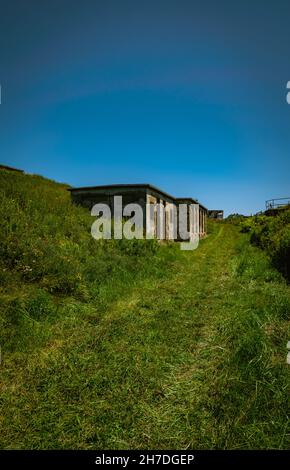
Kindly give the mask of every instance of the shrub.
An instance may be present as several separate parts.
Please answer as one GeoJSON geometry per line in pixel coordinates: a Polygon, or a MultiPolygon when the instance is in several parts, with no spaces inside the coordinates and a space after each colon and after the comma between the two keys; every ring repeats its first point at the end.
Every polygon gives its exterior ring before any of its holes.
{"type": "Polygon", "coordinates": [[[240,222],[241,232],[249,232],[251,243],[252,243],[266,251],[275,267],[290,281],[290,209],[282,211],[276,216],[266,216],[264,215],[254,216],[240,222]]]}

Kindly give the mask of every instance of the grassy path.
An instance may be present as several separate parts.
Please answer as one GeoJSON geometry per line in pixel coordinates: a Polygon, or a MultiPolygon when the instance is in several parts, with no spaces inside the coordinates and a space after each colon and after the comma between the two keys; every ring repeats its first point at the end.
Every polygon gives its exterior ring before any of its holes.
{"type": "Polygon", "coordinates": [[[155,279],[151,278],[128,289],[106,312],[96,311],[95,305],[71,303],[68,309],[70,313],[51,326],[53,342],[25,359],[20,356],[7,362],[2,399],[4,407],[2,447],[21,448],[221,448],[289,448],[289,368],[286,364],[286,342],[289,336],[290,289],[271,267],[262,253],[251,247],[233,225],[217,225],[214,233],[201,243],[195,252],[179,253],[168,276],[155,279]]]}

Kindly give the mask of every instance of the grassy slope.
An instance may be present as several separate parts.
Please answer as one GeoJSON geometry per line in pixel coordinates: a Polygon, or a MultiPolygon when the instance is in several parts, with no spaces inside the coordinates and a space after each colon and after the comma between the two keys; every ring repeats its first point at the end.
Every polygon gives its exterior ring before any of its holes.
{"type": "MultiPolygon", "coordinates": [[[[71,255],[73,265],[81,263],[81,284],[63,283],[68,292],[58,292],[51,277],[51,266],[46,267],[48,272],[36,279],[27,278],[20,261],[8,269],[5,263],[1,297],[6,306],[2,311],[4,326],[3,362],[1,368],[1,398],[2,412],[0,438],[2,448],[251,448],[289,448],[289,430],[288,426],[289,368],[286,364],[286,343],[289,338],[290,289],[276,271],[271,268],[265,254],[249,245],[247,236],[239,233],[236,226],[215,224],[212,233],[195,252],[182,252],[175,248],[163,247],[144,259],[134,251],[128,256],[129,248],[112,245],[108,254],[106,246],[101,246],[96,266],[96,284],[89,254],[80,259],[71,255]],[[118,271],[105,270],[106,258],[110,266],[116,261],[120,267],[118,271]],[[17,310],[16,320],[7,324],[7,315],[12,315],[17,310]],[[98,277],[99,269],[103,269],[103,277],[98,277]],[[13,334],[14,340],[9,340],[8,333],[13,334]],[[88,262],[90,270],[83,269],[88,262]],[[107,253],[101,264],[103,252],[107,253]]],[[[65,202],[69,217],[87,218],[81,209],[75,209],[65,202]]],[[[91,241],[85,238],[81,243],[92,249],[91,241]]],[[[62,234],[66,241],[71,240],[71,234],[62,234]]],[[[77,225],[76,230],[82,237],[82,229],[77,225]]],[[[54,275],[62,279],[62,271],[54,275]]]]}
{"type": "Polygon", "coordinates": [[[290,281],[290,206],[277,211],[276,216],[269,216],[261,215],[249,217],[241,221],[240,222],[241,230],[246,233],[250,233],[250,239],[252,243],[266,251],[275,267],[290,281]]]}

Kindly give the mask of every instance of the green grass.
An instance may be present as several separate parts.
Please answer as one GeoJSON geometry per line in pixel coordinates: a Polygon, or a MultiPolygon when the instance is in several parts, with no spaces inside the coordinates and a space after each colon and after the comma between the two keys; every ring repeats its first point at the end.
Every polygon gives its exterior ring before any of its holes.
{"type": "Polygon", "coordinates": [[[4,172],[1,188],[4,208],[1,213],[5,236],[2,230],[1,267],[1,341],[2,349],[0,446],[6,449],[126,449],[145,448],[248,449],[289,448],[289,399],[290,369],[286,362],[286,343],[290,338],[290,289],[262,251],[250,245],[247,234],[241,234],[238,227],[230,224],[213,224],[211,232],[195,252],[181,252],[177,244],[160,246],[144,243],[95,242],[88,233],[92,219],[84,209],[72,206],[64,187],[40,178],[4,172]],[[45,241],[49,254],[37,252],[45,241]],[[65,280],[71,266],[74,274],[65,280]]]}

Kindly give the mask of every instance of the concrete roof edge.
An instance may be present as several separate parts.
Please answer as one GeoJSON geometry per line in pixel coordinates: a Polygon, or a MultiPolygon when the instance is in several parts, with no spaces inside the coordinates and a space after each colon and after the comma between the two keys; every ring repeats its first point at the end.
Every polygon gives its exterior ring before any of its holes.
{"type": "Polygon", "coordinates": [[[177,198],[169,194],[157,187],[151,184],[147,183],[139,183],[135,184],[129,183],[130,184],[125,184],[120,184],[101,185],[95,186],[88,186],[72,188],[68,188],[68,191],[72,192],[76,191],[95,190],[109,189],[118,188],[144,188],[153,190],[175,201],[183,200],[187,200],[192,202],[193,203],[198,204],[207,211],[208,209],[204,206],[198,201],[190,197],[186,197],[182,198],[179,197],[177,198]]]}
{"type": "Polygon", "coordinates": [[[142,188],[151,189],[175,201],[175,197],[169,194],[157,187],[151,184],[147,183],[138,183],[134,184],[130,183],[128,184],[114,184],[106,185],[90,186],[71,188],[67,189],[72,192],[74,191],[91,190],[97,190],[119,188],[142,188]]]}

